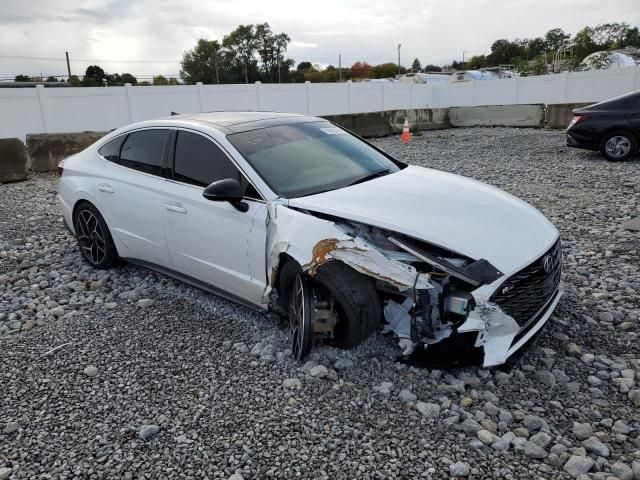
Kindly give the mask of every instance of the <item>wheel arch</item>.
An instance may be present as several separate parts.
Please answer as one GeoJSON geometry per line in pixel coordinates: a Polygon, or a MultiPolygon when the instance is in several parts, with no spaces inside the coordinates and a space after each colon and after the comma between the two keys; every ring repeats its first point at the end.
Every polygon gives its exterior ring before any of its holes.
{"type": "Polygon", "coordinates": [[[596,151],[600,150],[603,144],[605,137],[610,134],[617,131],[626,133],[630,135],[635,141],[640,143],[640,138],[633,130],[630,125],[619,125],[618,125],[606,128],[600,135],[596,144],[596,151]]]}
{"type": "Polygon", "coordinates": [[[87,203],[97,210],[98,214],[99,213],[106,225],[113,242],[116,253],[120,258],[120,250],[119,239],[113,235],[107,219],[104,214],[92,199],[84,196],[79,196],[75,201],[71,210],[71,223],[70,227],[72,230],[72,232],[75,236],[75,223],[74,219],[79,206],[84,203],[87,203]]]}

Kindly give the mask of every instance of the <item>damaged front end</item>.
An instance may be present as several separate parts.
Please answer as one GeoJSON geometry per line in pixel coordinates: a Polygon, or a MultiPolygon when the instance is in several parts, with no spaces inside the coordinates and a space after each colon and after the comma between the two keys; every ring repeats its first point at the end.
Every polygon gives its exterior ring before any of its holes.
{"type": "MultiPolygon", "coordinates": [[[[519,297],[520,290],[531,287],[515,283],[485,259],[470,259],[461,254],[404,235],[361,223],[314,212],[298,210],[277,201],[269,205],[267,260],[270,284],[265,293],[265,300],[273,307],[276,303],[274,290],[279,264],[285,254],[294,259],[312,279],[320,266],[336,259],[373,280],[383,306],[385,330],[398,336],[402,356],[408,357],[418,352],[436,357],[430,364],[462,364],[465,358],[474,359],[486,367],[502,364],[546,323],[561,295],[559,287],[561,257],[560,240],[543,259],[552,258],[550,271],[545,264],[541,276],[536,261],[531,273],[535,278],[534,297],[524,308],[519,297]],[[511,290],[518,295],[509,295],[511,290]]],[[[338,320],[332,307],[330,313],[320,312],[316,332],[330,338],[338,320]]]]}

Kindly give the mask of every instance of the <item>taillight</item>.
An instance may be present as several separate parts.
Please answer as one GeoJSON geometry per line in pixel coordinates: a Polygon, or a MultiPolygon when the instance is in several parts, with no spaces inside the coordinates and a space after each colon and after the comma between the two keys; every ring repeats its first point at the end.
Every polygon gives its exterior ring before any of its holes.
{"type": "Polygon", "coordinates": [[[573,126],[586,120],[590,117],[586,115],[575,115],[568,127],[569,128],[573,127],[573,126]]]}
{"type": "Polygon", "coordinates": [[[64,159],[60,161],[57,167],[59,176],[62,176],[63,173],[65,160],[64,159]]]}

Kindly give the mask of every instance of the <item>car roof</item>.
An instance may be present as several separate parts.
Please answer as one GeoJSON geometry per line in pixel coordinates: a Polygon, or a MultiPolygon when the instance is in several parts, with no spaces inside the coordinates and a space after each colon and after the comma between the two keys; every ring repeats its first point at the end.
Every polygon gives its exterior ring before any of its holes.
{"type": "Polygon", "coordinates": [[[631,92],[615,97],[584,107],[573,110],[578,113],[585,112],[624,110],[640,110],[640,90],[631,92]]]}
{"type": "Polygon", "coordinates": [[[243,111],[218,111],[216,112],[196,113],[177,115],[166,117],[166,120],[177,120],[203,124],[217,129],[226,134],[236,133],[251,130],[295,123],[301,123],[321,121],[327,121],[321,118],[289,113],[273,112],[243,111]]]}

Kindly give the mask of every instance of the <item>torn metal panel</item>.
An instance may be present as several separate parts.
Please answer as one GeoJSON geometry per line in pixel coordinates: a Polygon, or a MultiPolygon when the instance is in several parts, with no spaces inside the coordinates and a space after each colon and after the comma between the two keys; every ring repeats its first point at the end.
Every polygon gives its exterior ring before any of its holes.
{"type": "Polygon", "coordinates": [[[390,259],[361,238],[349,236],[332,222],[318,218],[290,208],[283,199],[268,203],[266,263],[269,285],[263,297],[266,304],[270,292],[274,285],[281,254],[285,253],[293,258],[301,265],[303,270],[313,276],[321,265],[331,260],[339,260],[364,274],[392,285],[402,291],[414,288],[418,290],[431,288],[428,274],[419,273],[414,267],[390,259]]]}

